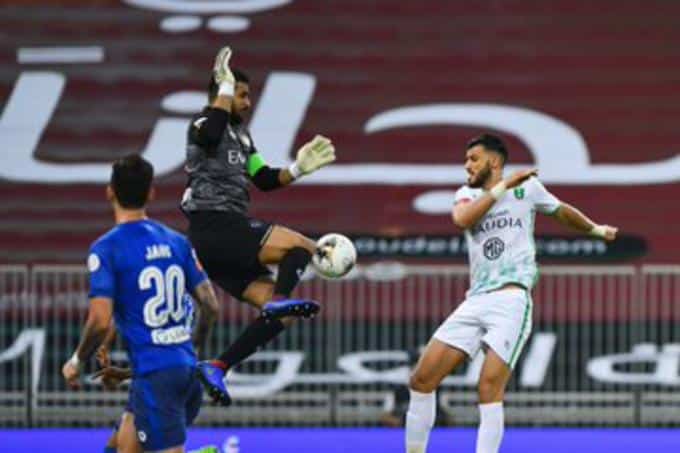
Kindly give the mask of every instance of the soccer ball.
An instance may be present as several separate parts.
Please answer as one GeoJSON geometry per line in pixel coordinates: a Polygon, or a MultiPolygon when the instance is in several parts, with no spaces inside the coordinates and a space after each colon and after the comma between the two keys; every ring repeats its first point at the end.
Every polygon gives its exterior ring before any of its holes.
{"type": "Polygon", "coordinates": [[[316,251],[312,258],[312,263],[315,270],[322,276],[328,278],[339,278],[345,275],[354,267],[357,257],[357,252],[351,240],[345,236],[337,233],[329,233],[320,238],[316,244],[316,251]]]}

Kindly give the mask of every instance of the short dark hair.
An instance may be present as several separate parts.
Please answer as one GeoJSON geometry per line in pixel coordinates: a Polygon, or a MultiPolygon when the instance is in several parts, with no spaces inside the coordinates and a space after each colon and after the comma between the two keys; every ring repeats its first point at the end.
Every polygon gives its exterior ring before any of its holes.
{"type": "MultiPolygon", "coordinates": [[[[216,82],[213,75],[211,76],[208,87],[208,96],[210,102],[218,95],[219,86],[216,82]]],[[[236,83],[250,83],[250,80],[247,74],[241,70],[237,68],[233,68],[232,71],[236,83]]]]}
{"type": "Polygon", "coordinates": [[[491,134],[485,133],[474,138],[467,143],[466,150],[474,147],[479,145],[483,146],[487,150],[492,151],[500,154],[503,160],[504,165],[508,158],[508,152],[506,147],[504,143],[500,138],[496,136],[491,134]]]}
{"type": "Polygon", "coordinates": [[[242,83],[246,83],[246,84],[250,83],[250,79],[248,75],[243,71],[237,68],[233,68],[232,71],[233,74],[237,83],[241,82],[242,83]]]}
{"type": "Polygon", "coordinates": [[[139,209],[144,207],[148,199],[154,172],[152,164],[138,154],[131,154],[117,160],[113,165],[110,184],[118,202],[121,207],[131,209],[139,209]]]}

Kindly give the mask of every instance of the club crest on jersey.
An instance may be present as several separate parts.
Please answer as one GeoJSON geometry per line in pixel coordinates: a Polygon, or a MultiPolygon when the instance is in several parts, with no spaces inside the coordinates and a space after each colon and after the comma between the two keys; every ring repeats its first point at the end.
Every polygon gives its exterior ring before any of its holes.
{"type": "Polygon", "coordinates": [[[514,189],[514,194],[516,199],[521,200],[524,198],[525,194],[525,189],[520,187],[514,189]]]}
{"type": "Polygon", "coordinates": [[[505,246],[504,242],[500,239],[496,237],[492,237],[485,241],[483,245],[483,252],[486,258],[490,260],[495,260],[499,258],[502,254],[504,252],[505,246]]]}

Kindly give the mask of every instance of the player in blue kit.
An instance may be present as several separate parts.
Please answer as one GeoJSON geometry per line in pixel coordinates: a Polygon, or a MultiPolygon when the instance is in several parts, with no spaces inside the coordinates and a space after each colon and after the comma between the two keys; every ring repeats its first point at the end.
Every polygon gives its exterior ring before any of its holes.
{"type": "MultiPolygon", "coordinates": [[[[121,383],[132,378],[132,371],[129,367],[122,368],[117,366],[113,366],[109,354],[108,348],[115,340],[117,336],[115,326],[111,326],[103,343],[98,349],[96,354],[97,362],[102,368],[91,377],[99,380],[106,390],[115,390],[119,387],[121,383]]],[[[103,453],[116,453],[118,450],[118,434],[121,423],[125,418],[132,415],[129,401],[120,419],[115,425],[113,432],[107,441],[103,453]]],[[[194,313],[195,302],[189,294],[185,292],[184,297],[184,306],[187,313],[187,324],[193,328],[195,318],[194,313]]],[[[214,445],[209,445],[190,452],[191,453],[217,453],[218,451],[214,445]]],[[[198,345],[194,345],[197,356],[200,356],[198,345]]]]}
{"type": "Polygon", "coordinates": [[[117,329],[124,339],[133,374],[129,403],[130,411],[123,419],[118,436],[118,451],[127,452],[155,451],[172,453],[183,452],[187,427],[197,415],[202,399],[202,387],[197,377],[196,356],[192,343],[190,312],[184,304],[184,294],[188,291],[197,303],[198,311],[193,334],[193,344],[204,344],[217,314],[217,299],[210,283],[187,239],[171,229],[146,217],[145,205],[153,196],[152,182],[153,170],[151,164],[139,156],[130,155],[115,162],[107,195],[113,206],[116,226],[92,244],[87,262],[90,273],[90,308],[80,343],[74,354],[63,366],[62,372],[69,386],[77,388],[83,362],[88,361],[104,338],[113,316],[117,329]]]}

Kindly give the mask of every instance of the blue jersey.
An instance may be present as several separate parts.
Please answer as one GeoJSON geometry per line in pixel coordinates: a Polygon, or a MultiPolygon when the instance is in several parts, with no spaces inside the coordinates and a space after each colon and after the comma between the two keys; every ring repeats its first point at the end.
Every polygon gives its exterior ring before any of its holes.
{"type": "Polygon", "coordinates": [[[112,299],[115,323],[124,340],[134,374],[140,375],[161,369],[180,366],[195,366],[196,358],[191,342],[191,328],[192,314],[186,303],[185,293],[194,291],[195,287],[207,279],[188,240],[182,235],[159,223],[151,220],[142,220],[119,224],[92,244],[88,260],[90,275],[90,298],[103,297],[112,299]]]}

